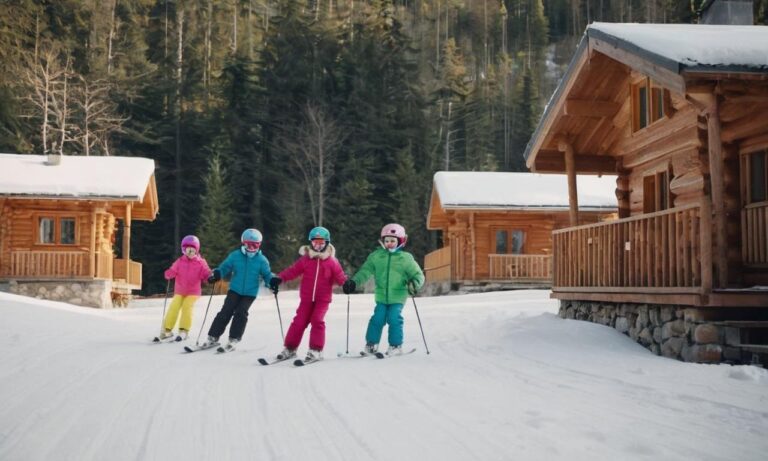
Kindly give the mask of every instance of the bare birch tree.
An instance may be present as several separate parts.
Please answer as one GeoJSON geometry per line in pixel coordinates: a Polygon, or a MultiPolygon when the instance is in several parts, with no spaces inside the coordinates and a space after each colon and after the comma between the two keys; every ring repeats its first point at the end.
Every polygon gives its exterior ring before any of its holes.
{"type": "Polygon", "coordinates": [[[301,125],[283,137],[282,144],[285,150],[301,173],[309,197],[314,225],[323,226],[324,216],[326,187],[333,174],[333,170],[337,149],[346,137],[340,128],[324,109],[308,103],[303,112],[304,119],[301,125]]]}

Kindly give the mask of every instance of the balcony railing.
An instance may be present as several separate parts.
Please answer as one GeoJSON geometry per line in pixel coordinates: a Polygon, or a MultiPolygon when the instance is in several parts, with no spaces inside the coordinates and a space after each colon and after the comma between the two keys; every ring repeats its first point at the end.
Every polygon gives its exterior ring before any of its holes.
{"type": "Polygon", "coordinates": [[[113,276],[115,280],[124,280],[129,285],[141,287],[142,282],[142,265],[139,263],[134,261],[122,259],[113,259],[113,276]]]}
{"type": "Polygon", "coordinates": [[[742,211],[742,257],[744,264],[753,266],[768,265],[768,202],[759,203],[747,205],[742,211]]]}
{"type": "Polygon", "coordinates": [[[519,255],[507,254],[489,254],[489,278],[499,280],[540,281],[552,281],[552,259],[551,255],[527,255],[523,254],[519,255]]]}
{"type": "Polygon", "coordinates": [[[448,246],[427,254],[425,257],[424,271],[427,282],[434,282],[451,281],[452,277],[451,276],[451,256],[452,254],[450,245],[448,246]]]}
{"type": "Polygon", "coordinates": [[[711,223],[711,209],[707,201],[701,203],[609,222],[564,229],[553,231],[554,280],[553,289],[557,291],[591,291],[603,287],[603,291],[668,292],[709,292],[712,286],[711,223]]]}
{"type": "Polygon", "coordinates": [[[2,266],[0,276],[15,278],[80,278],[111,279],[125,281],[128,285],[141,287],[142,281],[142,266],[139,262],[121,259],[114,259],[112,252],[96,252],[94,257],[95,265],[91,267],[91,255],[87,252],[65,251],[27,251],[18,250],[10,252],[10,264],[2,266]]]}
{"type": "Polygon", "coordinates": [[[10,251],[10,264],[5,271],[4,276],[13,277],[85,277],[90,275],[89,258],[89,253],[85,252],[67,251],[10,251]]]}

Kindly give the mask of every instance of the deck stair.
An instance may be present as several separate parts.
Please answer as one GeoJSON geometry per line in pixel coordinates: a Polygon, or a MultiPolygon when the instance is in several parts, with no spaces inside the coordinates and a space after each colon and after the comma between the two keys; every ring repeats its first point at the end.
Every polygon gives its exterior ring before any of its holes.
{"type": "Polygon", "coordinates": [[[726,340],[728,345],[736,347],[741,350],[742,363],[748,363],[760,366],[768,366],[768,320],[732,320],[728,321],[715,322],[720,326],[725,327],[726,340]]]}

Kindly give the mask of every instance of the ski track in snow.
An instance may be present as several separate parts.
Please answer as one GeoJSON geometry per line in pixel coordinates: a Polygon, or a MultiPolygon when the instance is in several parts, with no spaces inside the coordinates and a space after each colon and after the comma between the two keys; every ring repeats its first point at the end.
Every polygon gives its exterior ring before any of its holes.
{"type": "MultiPolygon", "coordinates": [[[[162,299],[134,301],[130,309],[98,311],[0,294],[0,460],[151,460],[155,459],[364,460],[591,460],[596,459],[763,460],[768,449],[768,371],[754,368],[687,364],[655,356],[611,328],[556,317],[557,305],[545,291],[522,291],[416,299],[431,353],[427,356],[411,301],[404,307],[406,347],[418,347],[417,353],[385,360],[336,358],[336,352],[346,348],[346,296],[338,295],[326,319],[328,335],[324,362],[300,368],[288,361],[264,367],[256,359],[273,355],[282,347],[272,294],[258,298],[252,307],[245,336],[235,352],[219,354],[209,350],[186,354],[181,351],[197,339],[207,299],[198,300],[191,338],[183,343],[150,344],[160,325],[162,299]]],[[[370,294],[351,297],[350,354],[359,350],[374,301],[370,294]]],[[[296,292],[280,292],[285,329],[297,304],[296,292]]],[[[224,299],[215,296],[205,329],[224,299]]],[[[307,347],[308,330],[298,355],[301,359],[307,347]]]]}

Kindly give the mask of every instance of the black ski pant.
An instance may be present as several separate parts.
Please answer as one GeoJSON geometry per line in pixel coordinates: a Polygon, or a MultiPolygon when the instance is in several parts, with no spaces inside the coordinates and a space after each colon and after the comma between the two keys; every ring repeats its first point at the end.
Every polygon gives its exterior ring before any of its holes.
{"type": "Polygon", "coordinates": [[[229,338],[239,340],[242,338],[248,319],[248,311],[255,298],[254,296],[243,296],[229,289],[222,307],[215,317],[207,335],[218,338],[223,334],[228,323],[233,320],[229,330],[229,338]]]}

